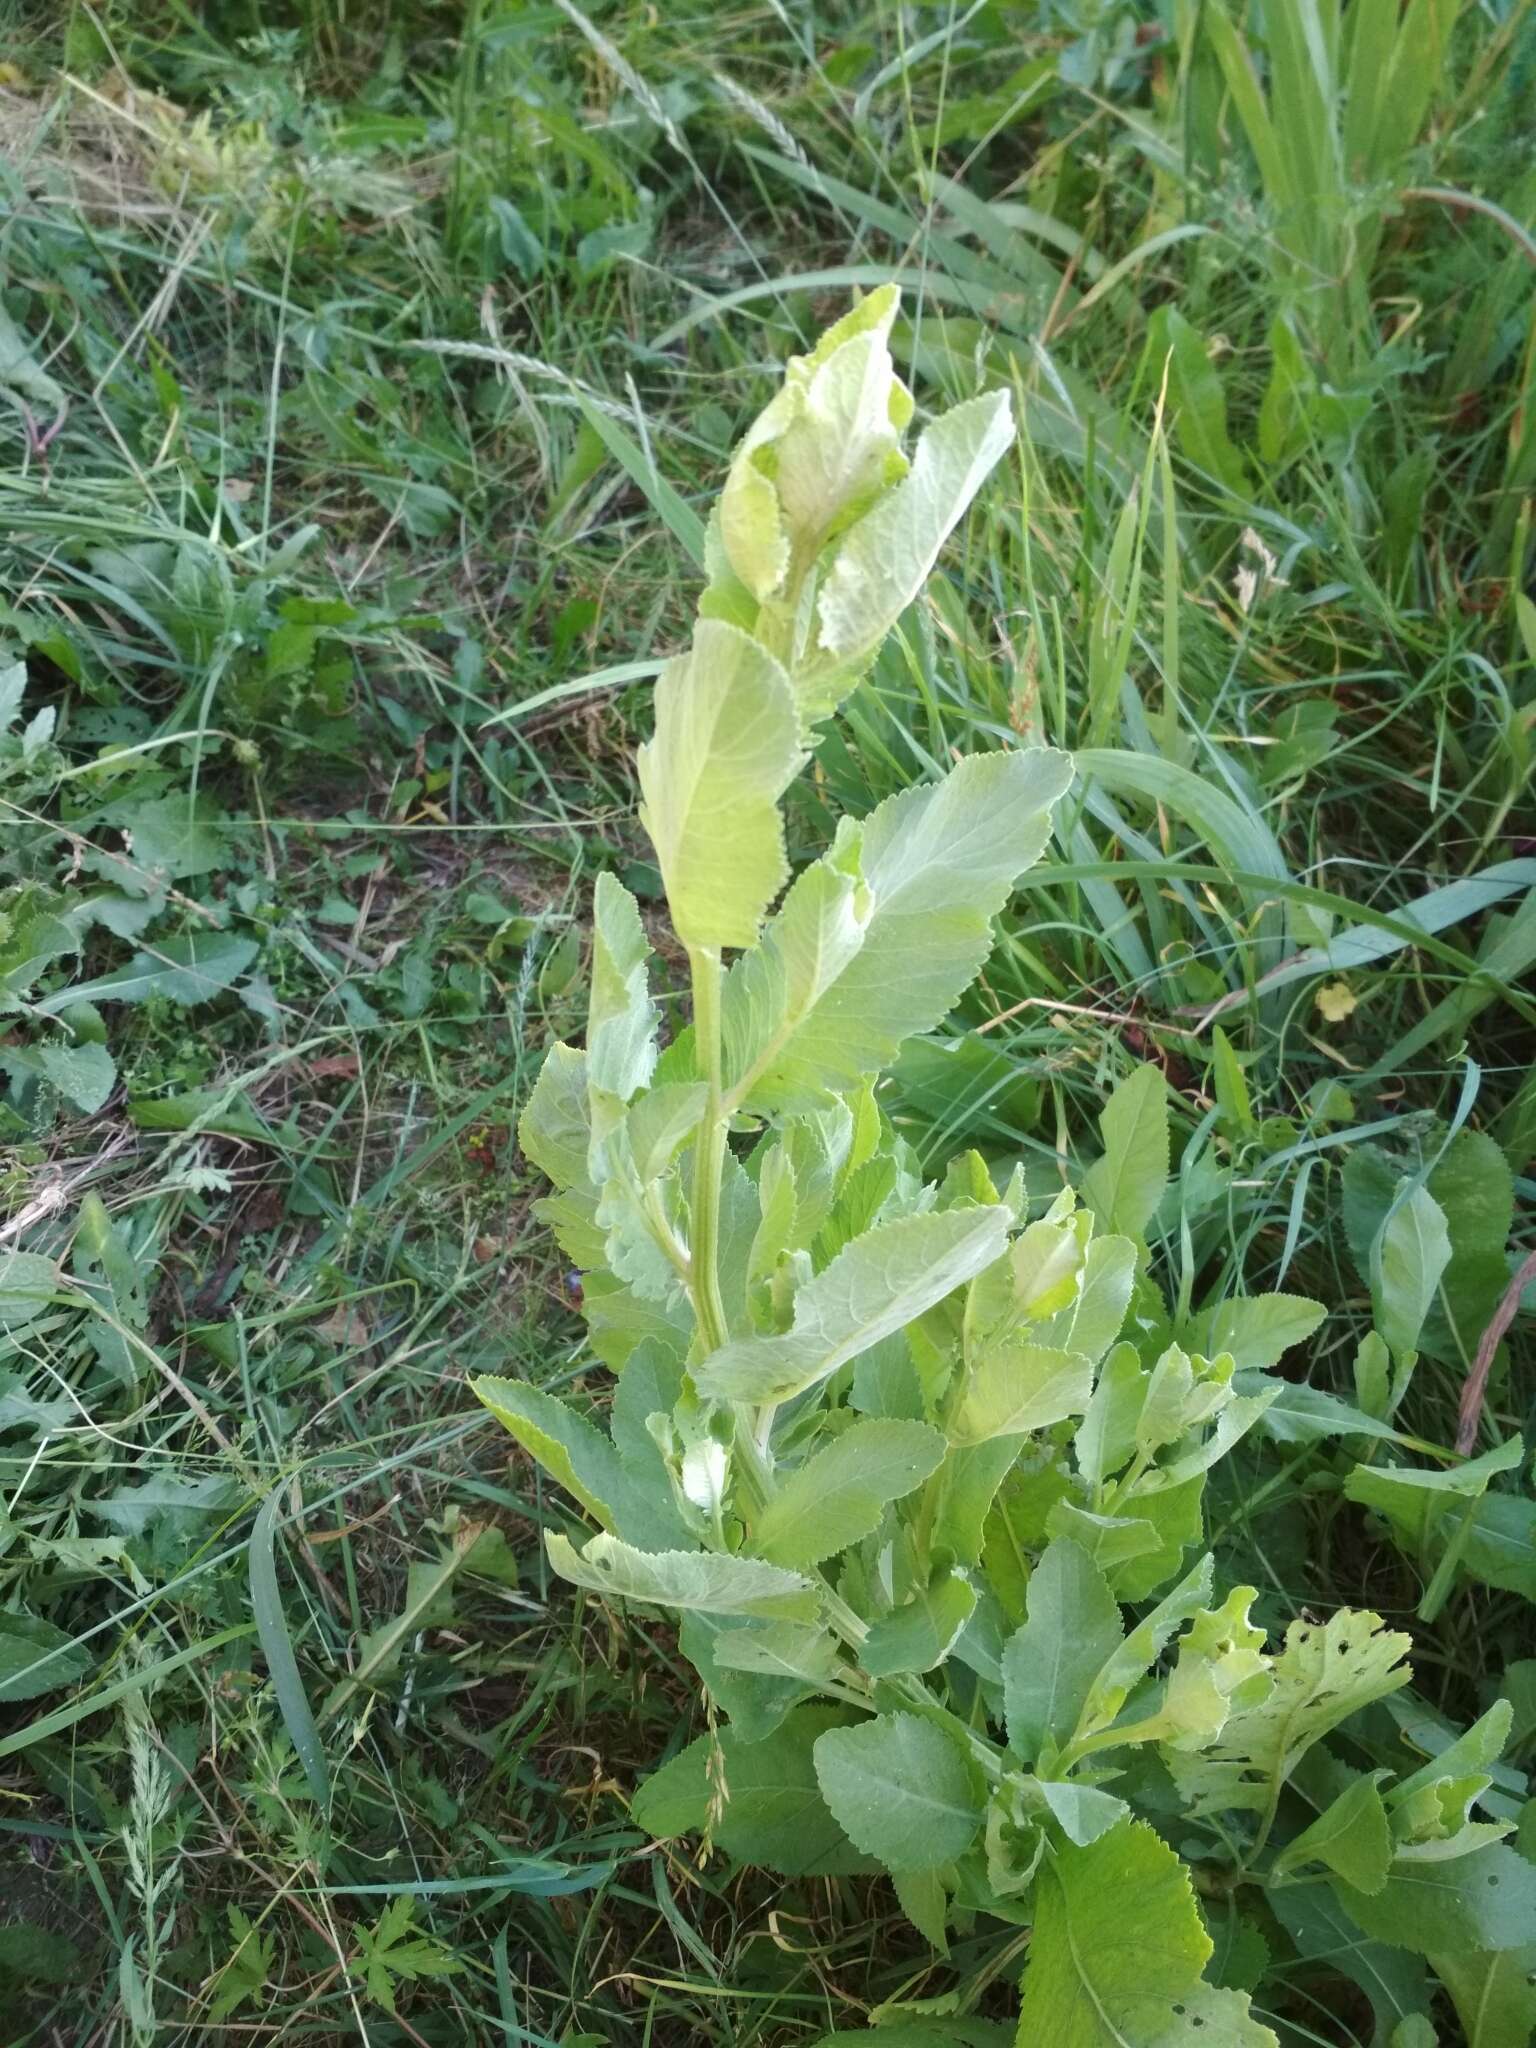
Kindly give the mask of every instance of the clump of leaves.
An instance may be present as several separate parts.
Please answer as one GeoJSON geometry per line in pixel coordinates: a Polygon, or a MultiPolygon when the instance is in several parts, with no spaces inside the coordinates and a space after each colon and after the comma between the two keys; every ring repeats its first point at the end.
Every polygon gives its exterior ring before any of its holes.
{"type": "Polygon", "coordinates": [[[973,398],[928,426],[909,464],[900,444],[913,407],[888,353],[896,294],[869,297],[802,359],[741,445],[709,530],[709,580],[692,644],[658,683],[655,736],[639,756],[644,815],[692,980],[693,1025],[662,1054],[638,906],[611,876],[598,881],[587,1046],[550,1051],[522,1123],[523,1148],[555,1185],[543,1211],[582,1277],[592,1349],[619,1376],[607,1432],[575,1406],[505,1378],[476,1381],[479,1396],[600,1527],[582,1543],[551,1533],[550,1560],[575,1585],[679,1614],[681,1643],[724,1721],[647,1780],[634,1813],[659,1838],[700,1831],[732,1855],[792,1876],[888,1870],[905,1915],[941,1956],[953,1929],[996,1932],[997,1959],[913,2017],[914,2039],[975,2040],[970,2004],[1030,1929],[1019,2039],[1064,2048],[1182,2042],[1253,2048],[1279,2039],[1254,2006],[1272,1950],[1298,1961],[1385,1944],[1430,1956],[1459,2005],[1530,1935],[1536,1872],[1511,1845],[1508,1802],[1477,1819],[1509,1719],[1507,1702],[1423,1768],[1361,1770],[1349,1723],[1408,1684],[1407,1639],[1366,1611],[1298,1621],[1272,1646],[1247,1586],[1218,1587],[1203,1543],[1206,1476],[1285,1393],[1272,1367],[1321,1320],[1315,1305],[1279,1295],[1226,1303],[1177,1322],[1152,1279],[1143,1236],[1169,1180],[1166,1087],[1152,1066],[1118,1089],[1100,1122],[1106,1148],[1081,1185],[1033,1202],[1019,1172],[1002,1188],[974,1152],[926,1182],[882,1109],[877,1082],[905,1040],[940,1023],[984,964],[994,915],[1043,848],[1073,763],[1043,747],[982,754],[840,826],[830,850],[788,887],[779,802],[826,721],[922,586],[945,539],[1012,437],[1007,395],[973,398]]]}

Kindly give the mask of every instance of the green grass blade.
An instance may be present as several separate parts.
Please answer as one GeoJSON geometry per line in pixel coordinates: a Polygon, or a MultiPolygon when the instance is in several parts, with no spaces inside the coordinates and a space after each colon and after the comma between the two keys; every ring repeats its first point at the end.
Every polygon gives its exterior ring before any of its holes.
{"type": "Polygon", "coordinates": [[[278,1585],[275,1557],[275,1526],[280,1491],[273,1489],[257,1515],[249,1545],[249,1577],[256,1628],[282,1717],[312,1792],[323,1810],[329,1810],[331,1791],[326,1755],[299,1673],[278,1585]]]}

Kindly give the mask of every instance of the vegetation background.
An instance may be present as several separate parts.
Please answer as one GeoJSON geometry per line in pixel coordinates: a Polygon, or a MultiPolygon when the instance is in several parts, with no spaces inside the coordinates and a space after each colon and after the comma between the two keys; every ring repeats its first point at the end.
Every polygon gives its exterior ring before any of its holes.
{"type": "MultiPolygon", "coordinates": [[[[1535,1425],[1529,1342],[1535,961],[1536,13],[1529,0],[1048,0],[653,8],[624,0],[15,3],[0,17],[0,2038],[30,2042],[808,2043],[887,1999],[951,1986],[875,1881],[784,1882],[650,1846],[627,1816],[633,1787],[691,1734],[692,1689],[666,1630],[550,1583],[538,1534],[563,1514],[463,1384],[477,1370],[567,1387],[591,1368],[512,1133],[545,1043],[578,1034],[584,906],[601,869],[656,898],[630,777],[652,676],[692,615],[702,512],[783,363],[862,287],[898,274],[908,310],[897,349],[924,403],[1010,384],[1022,437],[796,795],[793,851],[959,752],[1040,737],[1085,751],[1079,801],[1011,912],[976,998],[899,1066],[889,1102],[920,1152],[1074,1157],[1115,1080],[1153,1058],[1174,1086],[1180,1167],[1159,1224],[1170,1290],[1288,1286],[1334,1312],[1301,1370],[1353,1402],[1359,1337],[1435,1264],[1400,1439],[1447,1466],[1480,1337],[1504,1302],[1486,1442],[1535,1425]],[[1375,1221],[1405,1173],[1430,1188],[1446,1230],[1396,1277],[1370,1270],[1375,1221]]],[[[1513,1766],[1536,1745],[1536,1506],[1517,1472],[1494,1481],[1482,1545],[1388,1528],[1341,1491],[1353,1459],[1306,1435],[1235,1456],[1218,1551],[1264,1590],[1267,1621],[1355,1600],[1414,1632],[1419,1711],[1460,1724],[1502,1689],[1516,1706],[1513,1766]]],[[[1385,2042],[1383,1995],[1347,1957],[1289,1971],[1269,2020],[1296,2042],[1385,2042]]]]}

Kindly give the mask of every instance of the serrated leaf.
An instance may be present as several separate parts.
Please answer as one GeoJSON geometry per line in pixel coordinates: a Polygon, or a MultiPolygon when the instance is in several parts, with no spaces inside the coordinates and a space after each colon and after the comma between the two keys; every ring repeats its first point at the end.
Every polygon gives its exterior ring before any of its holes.
{"type": "Polygon", "coordinates": [[[1213,1948],[1198,1915],[1188,1870],[1146,1824],[1127,1820],[1085,1847],[1061,1846],[1047,1859],[1039,1877],[1035,1923],[1024,1980],[1019,2040],[1060,2048],[1178,2048],[1196,2039],[1207,2048],[1277,2048],[1275,2035],[1252,2018],[1246,1994],[1209,1985],[1201,1975],[1213,1948]]]}
{"type": "MultiPolygon", "coordinates": [[[[1199,1615],[1210,1595],[1213,1564],[1209,1556],[1201,1559],[1171,1591],[1125,1634],[1124,1641],[1114,1647],[1090,1685],[1079,1723],[1079,1743],[1084,1749],[1112,1744],[1123,1732],[1114,1725],[1131,1691],[1152,1668],[1177,1629],[1194,1618],[1217,1622],[1224,1630],[1227,1615],[1199,1615]]],[[[1155,1717],[1145,1730],[1125,1731],[1130,1740],[1164,1733],[1169,1725],[1180,1731],[1187,1725],[1188,1709],[1178,1699],[1174,1688],[1181,1674],[1176,1670],[1162,1714],[1155,1717]]],[[[1235,1590],[1228,1604],[1237,1603],[1240,1621],[1253,1592],[1244,1588],[1235,1590]]],[[[1195,1641],[1197,1672],[1199,1667],[1201,1644],[1195,1641]]]]}
{"type": "Polygon", "coordinates": [[[948,1955],[947,1917],[949,1900],[941,1875],[934,1870],[892,1872],[892,1883],[903,1912],[912,1924],[940,1955],[948,1955]]]}
{"type": "Polygon", "coordinates": [[[865,1867],[822,1798],[814,1761],[815,1742],[840,1719],[838,1708],[814,1704],[793,1710],[771,1734],[749,1743],[729,1727],[699,1739],[649,1777],[638,1789],[631,1810],[636,1823],[659,1840],[705,1830],[713,1817],[712,1836],[721,1849],[744,1863],[756,1864],[788,1876],[835,1874],[865,1867]],[[711,1759],[712,1742],[718,1754],[718,1764],[711,1759]]]}
{"type": "Polygon", "coordinates": [[[815,1617],[818,1596],[811,1583],[798,1574],[755,1559],[713,1553],[680,1551],[644,1552],[610,1535],[594,1536],[579,1553],[564,1535],[548,1534],[545,1543],[553,1567],[561,1577],[608,1597],[716,1615],[750,1615],[807,1622],[815,1617]]]}
{"type": "Polygon", "coordinates": [[[983,753],[960,762],[942,781],[902,791],[859,823],[845,820],[829,853],[798,877],[756,951],[735,964],[726,982],[722,1009],[727,1084],[737,1105],[755,1109],[806,1108],[890,1064],[902,1042],[942,1022],[974,978],[991,948],[991,923],[1018,875],[1039,856],[1048,835],[1051,808],[1071,782],[1070,758],[1044,750],[983,753]]]}
{"type": "Polygon", "coordinates": [[[65,988],[36,1005],[39,1014],[51,1016],[80,1002],[137,1004],[158,997],[185,1008],[203,1003],[226,991],[258,956],[258,942],[225,932],[196,932],[160,939],[135,954],[128,966],[95,980],[65,988]]]}
{"type": "Polygon", "coordinates": [[[635,1476],[602,1431],[555,1396],[520,1382],[487,1376],[471,1381],[472,1391],[525,1450],[603,1526],[643,1549],[666,1549],[686,1536],[668,1493],[649,1484],[648,1475],[635,1476]]]}
{"type": "Polygon", "coordinates": [[[0,1367],[0,1433],[15,1429],[24,1429],[36,1436],[52,1435],[77,1414],[74,1403],[66,1394],[49,1400],[29,1393],[22,1375],[0,1367]]]}
{"type": "Polygon", "coordinates": [[[105,1105],[117,1081],[115,1064],[107,1047],[94,1041],[71,1044],[48,1044],[38,1048],[38,1060],[45,1077],[71,1105],[87,1114],[93,1114],[105,1105]]]}
{"type": "Polygon", "coordinates": [[[828,1730],[815,1745],[816,1772],[825,1802],[854,1845],[892,1870],[925,1870],[951,1863],[971,1846],[982,1821],[982,1799],[978,1767],[942,1727],[910,1713],[883,1715],[851,1727],[828,1730]]]}
{"type": "Polygon", "coordinates": [[[1326,1318],[1324,1305],[1299,1296],[1274,1293],[1248,1297],[1234,1297],[1193,1319],[1185,1341],[1189,1347],[1211,1357],[1230,1352],[1238,1369],[1267,1369],[1277,1365],[1285,1352],[1308,1338],[1326,1318]]]}
{"type": "Polygon", "coordinates": [[[710,1397],[781,1403],[828,1378],[840,1366],[911,1323],[999,1255],[1006,1237],[1009,1212],[999,1206],[913,1215],[881,1225],[849,1244],[795,1296],[793,1327],[784,1335],[736,1340],[707,1357],[693,1374],[700,1392],[710,1397]]]}
{"type": "Polygon", "coordinates": [[[1272,1661],[1273,1688],[1266,1700],[1233,1714],[1216,1742],[1203,1756],[1165,1750],[1165,1759],[1177,1785],[1198,1815],[1236,1810],[1269,1811],[1281,1785],[1308,1749],[1350,1715],[1406,1685],[1412,1674],[1401,1661],[1410,1646],[1409,1636],[1385,1630],[1378,1616],[1368,1611],[1341,1610],[1324,1624],[1291,1623],[1281,1652],[1272,1661]]]}
{"type": "Polygon", "coordinates": [[[591,1141],[591,1117],[587,1076],[587,1055],[579,1049],[556,1042],[546,1054],[519,1123],[519,1143],[526,1156],[561,1192],[586,1182],[591,1141]]]}
{"type": "Polygon", "coordinates": [[[609,873],[599,875],[593,895],[593,949],[586,1045],[586,1069],[593,1107],[593,1178],[600,1177],[600,1145],[634,1095],[649,1082],[657,1054],[655,1035],[657,1012],[649,993],[647,971],[650,949],[634,897],[609,873]]]}
{"type": "Polygon", "coordinates": [[[1103,1229],[1138,1239],[1151,1221],[1166,1188],[1169,1174],[1169,1144],[1166,1082],[1160,1067],[1144,1064],[1117,1086],[1098,1119],[1105,1153],[1085,1174],[1081,1192],[1103,1229]]]}
{"type": "Polygon", "coordinates": [[[1012,1338],[987,1347],[968,1371],[964,1391],[949,1421],[949,1437],[958,1445],[980,1444],[998,1436],[1017,1435],[1041,1429],[1086,1411],[1093,1391],[1093,1366],[1088,1356],[1012,1338]]]}
{"type": "Polygon", "coordinates": [[[919,1486],[942,1462],[946,1447],[941,1433],[922,1422],[873,1419],[857,1421],[785,1478],[750,1531],[753,1552],[788,1567],[809,1568],[875,1532],[888,1504],[919,1486]]]}
{"type": "Polygon", "coordinates": [[[178,792],[164,797],[113,806],[112,820],[131,842],[132,862],[101,863],[102,871],[132,894],[153,893],[164,881],[179,881],[215,871],[228,859],[228,821],[222,810],[207,799],[178,792]]]}
{"type": "Polygon", "coordinates": [[[1013,424],[1008,394],[1002,390],[961,403],[934,421],[920,437],[908,476],[855,525],[840,548],[818,596],[819,658],[812,669],[834,675],[856,672],[874,652],[921,589],[945,541],[986,477],[1013,441],[1013,424]]]}
{"type": "Polygon", "coordinates": [[[957,1573],[942,1570],[903,1605],[872,1622],[858,1659],[866,1672],[873,1678],[886,1678],[905,1673],[922,1673],[938,1667],[949,1655],[977,1605],[975,1588],[957,1573]]]}
{"type": "Polygon", "coordinates": [[[236,1482],[213,1472],[195,1480],[183,1479],[170,1470],[161,1470],[138,1486],[123,1488],[111,1495],[83,1503],[83,1513],[106,1522],[126,1537],[141,1537],[158,1521],[227,1512],[241,1496],[236,1482]]]}
{"type": "Polygon", "coordinates": [[[1076,1543],[1060,1538],[1048,1544],[1028,1582],[1026,1624],[1010,1638],[1003,1655],[1005,1710],[1010,1747],[1026,1762],[1033,1762],[1045,1746],[1064,1747],[1076,1730],[1099,1674],[1124,1640],[1121,1614],[1102,1572],[1076,1543]]]}
{"type": "Polygon", "coordinates": [[[52,1299],[60,1290],[59,1270],[55,1262],[36,1253],[12,1251],[0,1253],[0,1331],[14,1331],[37,1319],[52,1305],[52,1299]]]}
{"type": "Polygon", "coordinates": [[[674,929],[683,945],[695,948],[752,947],[764,914],[788,874],[777,802],[802,761],[796,709],[788,677],[772,655],[740,630],[721,621],[702,619],[689,652],[667,664],[656,686],[656,734],[638,753],[642,821],[656,849],[674,929]]]}
{"type": "MultiPolygon", "coordinates": [[[[1265,1410],[1260,1425],[1263,1433],[1280,1443],[1307,1443],[1320,1441],[1331,1435],[1359,1434],[1395,1442],[1398,1433],[1388,1424],[1324,1391],[1306,1384],[1286,1381],[1279,1386],[1277,1396],[1265,1410]]],[[[1233,1382],[1241,1395],[1252,1395],[1262,1390],[1264,1381],[1258,1372],[1239,1374],[1233,1382]]]]}

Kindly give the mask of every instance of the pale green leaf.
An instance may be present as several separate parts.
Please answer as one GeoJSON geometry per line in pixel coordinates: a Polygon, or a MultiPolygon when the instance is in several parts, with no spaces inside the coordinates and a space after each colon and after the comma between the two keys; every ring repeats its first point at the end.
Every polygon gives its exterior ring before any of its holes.
{"type": "Polygon", "coordinates": [[[965,1577],[943,1570],[899,1608],[874,1620],[858,1656],[863,1669],[874,1678],[886,1678],[905,1673],[921,1673],[934,1669],[947,1658],[978,1603],[975,1590],[965,1577]]]}
{"type": "Polygon", "coordinates": [[[1083,1178],[1082,1195],[1104,1229],[1139,1239],[1153,1217],[1168,1183],[1170,1163],[1166,1082],[1161,1069],[1149,1063],[1138,1068],[1114,1090],[1098,1120],[1106,1151],[1083,1178]]]}
{"type": "Polygon", "coordinates": [[[1093,1389],[1093,1364],[1087,1356],[1021,1340],[1005,1340],[987,1347],[969,1370],[964,1390],[949,1422],[949,1435],[957,1445],[975,1445],[1001,1435],[1017,1435],[1044,1428],[1087,1409],[1093,1389]]]}
{"type": "MultiPolygon", "coordinates": [[[[1213,1560],[1208,1556],[1200,1559],[1179,1583],[1113,1647],[1089,1686],[1078,1726],[1078,1740],[1081,1747],[1102,1747],[1113,1743],[1122,1732],[1114,1725],[1131,1691],[1152,1668],[1176,1630],[1199,1614],[1210,1594],[1213,1560]]],[[[1252,1598],[1251,1589],[1238,1589],[1232,1599],[1252,1598]]]]}
{"type": "Polygon", "coordinates": [[[920,437],[908,476],[855,525],[840,548],[818,597],[819,656],[812,673],[835,676],[859,671],[922,588],[944,542],[992,468],[1013,442],[1013,425],[1008,394],[1001,390],[967,401],[935,420],[920,437]]]}
{"type": "MultiPolygon", "coordinates": [[[[1491,1771],[1508,1745],[1515,1716],[1513,1704],[1508,1698],[1498,1698],[1475,1722],[1438,1748],[1420,1769],[1394,1784],[1385,1799],[1389,1808],[1395,1808],[1446,1777],[1459,1777],[1491,1771]]],[[[1416,1738],[1417,1746],[1429,1746],[1421,1735],[1416,1738]]],[[[1506,1669],[1506,1681],[1517,1667],[1511,1666],[1506,1669]]]]}
{"type": "Polygon", "coordinates": [[[871,293],[822,336],[809,356],[789,358],[783,387],[747,433],[733,459],[719,507],[721,539],[733,573],[759,602],[778,594],[793,561],[813,563],[827,537],[857,517],[899,473],[898,436],[911,412],[911,401],[895,376],[888,337],[900,302],[894,283],[871,293]]]}
{"type": "MultiPolygon", "coordinates": [[[[588,1085],[592,1096],[595,1147],[621,1118],[624,1105],[650,1080],[657,1053],[655,1034],[657,1013],[649,993],[647,971],[650,949],[635,900],[611,874],[599,875],[593,896],[593,945],[586,1045],[588,1085]]],[[[595,1178],[601,1174],[601,1161],[594,1157],[592,1168],[595,1178]]]]}
{"type": "Polygon", "coordinates": [[[1054,1327],[1041,1335],[1070,1352],[1083,1355],[1096,1365],[1120,1333],[1132,1297],[1138,1252],[1131,1238],[1101,1235],[1092,1239],[1087,1246],[1077,1299],[1058,1341],[1054,1327]]]}
{"type": "Polygon", "coordinates": [[[1099,1568],[1077,1544],[1061,1538],[1048,1545],[1028,1581],[1026,1624],[1010,1638],[1003,1655],[1005,1714],[1010,1745],[1024,1762],[1032,1762],[1047,1745],[1062,1749],[1075,1733],[1097,1678],[1124,1639],[1120,1611],[1099,1568]]]}
{"type": "Polygon", "coordinates": [[[941,1955],[948,1955],[947,1917],[949,1900],[941,1875],[934,1870],[892,1872],[892,1883],[903,1912],[911,1923],[941,1955]]]}
{"type": "Polygon", "coordinates": [[[656,686],[656,735],[638,751],[642,820],[656,850],[675,931],[685,947],[713,948],[754,946],[764,913],[788,874],[777,802],[802,760],[795,707],[788,678],[773,656],[737,628],[708,619],[699,621],[690,652],[668,663],[656,686]]]}
{"type": "Polygon", "coordinates": [[[790,1710],[802,1702],[811,1688],[802,1676],[744,1669],[724,1659],[733,1655],[736,1635],[755,1631],[763,1625],[755,1616],[709,1614],[696,1610],[683,1613],[678,1629],[678,1646],[696,1671],[712,1701],[728,1718],[735,1732],[745,1741],[758,1741],[775,1729],[790,1710]]]}
{"type": "Polygon", "coordinates": [[[718,534],[732,572],[751,595],[760,601],[780,590],[790,566],[791,550],[774,484],[754,458],[757,450],[744,445],[735,458],[718,506],[718,534]]]}
{"type": "Polygon", "coordinates": [[[969,1848],[983,1820],[980,1775],[977,1766],[945,1729],[914,1714],[883,1715],[851,1727],[831,1729],[817,1740],[815,1751],[817,1777],[828,1807],[854,1845],[892,1870],[924,1870],[951,1863],[969,1848]]]}
{"type": "Polygon", "coordinates": [[[1253,1587],[1232,1588],[1222,1606],[1195,1614],[1179,1645],[1176,1665],[1165,1686],[1161,1706],[1129,1727],[1115,1726],[1105,1740],[1134,1741],[1161,1740],[1181,1750],[1201,1750],[1221,1731],[1233,1710],[1266,1698],[1271,1682],[1263,1649],[1265,1631],[1249,1621],[1249,1611],[1256,1596],[1253,1587]]]}
{"type": "Polygon", "coordinates": [[[714,1655],[716,1664],[724,1669],[799,1682],[818,1689],[833,1681],[839,1666],[838,1640],[826,1629],[817,1625],[785,1621],[724,1630],[715,1638],[714,1655]]]}
{"type": "Polygon", "coordinates": [[[919,1421],[866,1419],[854,1423],[785,1478],[751,1529],[751,1546],[757,1554],[791,1568],[808,1568],[876,1531],[887,1505],[920,1485],[942,1463],[946,1445],[940,1432],[919,1421]]]}
{"type": "MultiPolygon", "coordinates": [[[[1333,1435],[1360,1434],[1394,1442],[1397,1433],[1386,1423],[1319,1388],[1287,1380],[1279,1385],[1276,1399],[1266,1408],[1262,1420],[1263,1433],[1281,1443],[1312,1443],[1333,1435]]],[[[1243,1395],[1255,1394],[1264,1387],[1260,1373],[1239,1373],[1233,1383],[1243,1395]]]]}
{"type": "MultiPolygon", "coordinates": [[[[647,1301],[605,1272],[584,1273],[582,1310],[587,1322],[589,1343],[596,1356],[615,1373],[622,1373],[640,1345],[652,1343],[664,1354],[682,1360],[692,1335],[692,1317],[685,1301],[647,1301]]],[[[540,1203],[539,1214],[548,1216],[554,1203],[540,1203]]]]}
{"type": "Polygon", "coordinates": [[[1038,1782],[1040,1797],[1070,1842],[1084,1848],[1130,1816],[1126,1802],[1113,1794],[1093,1786],[1046,1779],[1038,1782]]]}
{"type": "Polygon", "coordinates": [[[1211,1357],[1230,1352],[1238,1369],[1267,1369],[1276,1365],[1287,1350],[1305,1341],[1321,1325],[1327,1312],[1321,1304],[1303,1297],[1275,1293],[1248,1297],[1234,1297],[1193,1318],[1187,1334],[1180,1335],[1190,1348],[1211,1357]]]}
{"type": "Polygon", "coordinates": [[[546,1054],[519,1123],[519,1141],[524,1154],[561,1192],[586,1182],[591,1133],[586,1053],[558,1042],[546,1054]]]}
{"type": "Polygon", "coordinates": [[[1202,1756],[1166,1749],[1164,1757],[1180,1790],[1198,1814],[1238,1810],[1266,1812],[1305,1751],[1353,1713],[1407,1684],[1412,1674],[1401,1661],[1410,1646],[1409,1636],[1385,1630],[1378,1616],[1367,1611],[1341,1610],[1324,1624],[1291,1623],[1281,1652],[1272,1662],[1273,1688],[1266,1700],[1232,1715],[1215,1744],[1202,1756]]]}
{"type": "Polygon", "coordinates": [[[523,1447],[604,1527],[645,1549],[666,1548],[686,1536],[668,1492],[659,1491],[629,1469],[609,1439],[588,1420],[554,1396],[524,1383],[495,1377],[480,1377],[471,1382],[472,1391],[523,1447]]]}
{"type": "Polygon", "coordinates": [[[1064,754],[1036,749],[981,754],[964,759],[939,782],[911,788],[889,799],[861,822],[843,820],[830,853],[799,876],[756,952],[735,964],[725,986],[723,1009],[727,1082],[736,1104],[757,1109],[807,1107],[889,1064],[903,1040],[936,1027],[963,994],[991,950],[991,924],[1018,875],[1038,857],[1048,837],[1051,808],[1071,782],[1071,762],[1064,754]]]}
{"type": "Polygon", "coordinates": [[[717,1615],[749,1615],[810,1622],[817,1610],[817,1594],[810,1582],[801,1576],[759,1560],[714,1553],[679,1551],[646,1552],[606,1534],[593,1537],[579,1553],[564,1535],[549,1534],[545,1541],[553,1568],[568,1581],[610,1597],[717,1615]]]}
{"type": "Polygon", "coordinates": [[[784,1401],[827,1378],[844,1363],[903,1328],[1000,1255],[1007,1232],[1008,1211],[998,1207],[958,1209],[903,1217],[879,1226],[849,1244],[795,1296],[793,1327],[783,1335],[734,1340],[703,1361],[693,1374],[700,1391],[710,1396],[763,1403],[784,1401]]]}
{"type": "Polygon", "coordinates": [[[636,1175],[642,1186],[660,1177],[685,1141],[692,1135],[702,1116],[708,1092],[704,1083],[664,1083],[650,1089],[631,1105],[626,1121],[626,1139],[636,1175]]]}
{"type": "Polygon", "coordinates": [[[1110,1580],[1112,1587],[1115,1568],[1159,1550],[1163,1539],[1151,1520],[1140,1517],[1126,1517],[1098,1514],[1081,1507],[1069,1499],[1062,1499],[1050,1509],[1046,1525],[1048,1534],[1077,1544],[1110,1580]]]}
{"type": "Polygon", "coordinates": [[[1034,1928],[1025,1975],[1019,2039],[1035,2048],[1185,2048],[1196,2040],[1206,2048],[1276,2048],[1276,2036],[1251,2017],[1247,1994],[1211,1987],[1201,1975],[1213,1949],[1197,1910],[1188,1870],[1146,1824],[1126,1820],[1084,1847],[1060,1846],[1048,1857],[1040,1875],[1034,1928]]]}
{"type": "Polygon", "coordinates": [[[1079,1468],[1089,1484],[1098,1490],[1109,1476],[1125,1465],[1135,1451],[1137,1426],[1146,1400],[1149,1378],[1130,1342],[1117,1343],[1105,1359],[1086,1412],[1073,1440],[1079,1468]]]}

